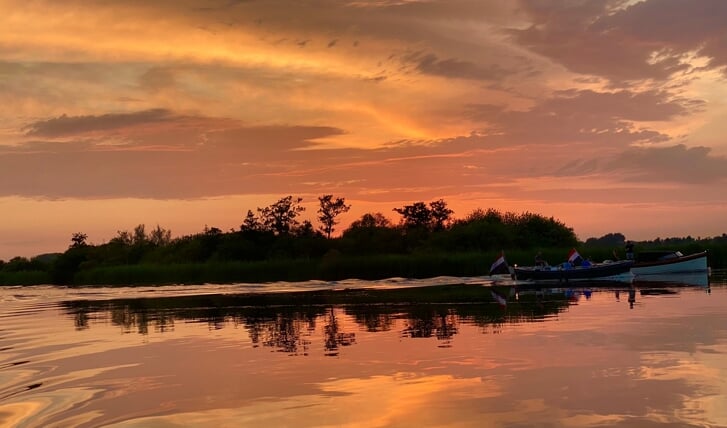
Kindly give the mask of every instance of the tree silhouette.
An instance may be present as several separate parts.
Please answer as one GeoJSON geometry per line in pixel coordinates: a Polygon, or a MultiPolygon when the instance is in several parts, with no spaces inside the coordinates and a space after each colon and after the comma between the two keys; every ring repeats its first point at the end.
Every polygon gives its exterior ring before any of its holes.
{"type": "Polygon", "coordinates": [[[261,222],[267,230],[271,230],[278,235],[288,235],[292,229],[300,223],[295,219],[306,209],[300,205],[303,199],[299,197],[294,199],[293,196],[288,196],[281,199],[267,207],[263,208],[258,208],[261,222]]]}
{"type": "Polygon", "coordinates": [[[151,231],[148,238],[151,244],[157,246],[161,246],[169,244],[171,241],[171,230],[162,228],[157,224],[156,228],[151,231]]]}
{"type": "Polygon", "coordinates": [[[452,214],[455,212],[447,207],[447,203],[442,199],[437,200],[429,203],[431,215],[432,226],[434,230],[443,230],[448,225],[451,220],[452,214]]]}
{"type": "Polygon", "coordinates": [[[452,218],[453,211],[447,207],[447,203],[442,199],[431,202],[428,205],[423,202],[416,202],[410,205],[406,205],[401,208],[394,208],[393,210],[402,216],[402,223],[405,227],[423,229],[432,231],[443,230],[448,226],[452,218]]]}
{"type": "Polygon", "coordinates": [[[71,242],[70,248],[75,248],[84,247],[88,245],[87,242],[87,238],[88,238],[87,234],[79,232],[77,232],[72,234],[71,242]]]}
{"type": "Polygon", "coordinates": [[[141,244],[146,242],[147,240],[147,236],[145,230],[145,225],[143,224],[139,224],[134,228],[133,235],[133,240],[134,244],[141,244]]]}
{"type": "Polygon", "coordinates": [[[240,225],[240,230],[244,232],[247,231],[258,231],[262,229],[262,225],[259,218],[255,216],[252,210],[248,210],[247,214],[241,226],[240,225]]]}
{"type": "Polygon", "coordinates": [[[402,208],[395,208],[392,210],[402,215],[402,224],[408,228],[429,228],[432,220],[432,213],[428,206],[423,202],[416,202],[410,205],[406,205],[402,208]]]}
{"type": "Polygon", "coordinates": [[[333,195],[329,194],[328,195],[324,195],[318,198],[320,205],[318,219],[322,224],[320,230],[327,235],[325,236],[330,239],[331,234],[334,230],[334,226],[339,223],[336,219],[339,215],[349,211],[351,206],[345,204],[345,198],[333,198],[333,195]]]}
{"type": "Polygon", "coordinates": [[[380,212],[370,213],[363,214],[361,218],[351,223],[348,229],[375,228],[389,228],[392,226],[391,221],[387,218],[380,212]]]}

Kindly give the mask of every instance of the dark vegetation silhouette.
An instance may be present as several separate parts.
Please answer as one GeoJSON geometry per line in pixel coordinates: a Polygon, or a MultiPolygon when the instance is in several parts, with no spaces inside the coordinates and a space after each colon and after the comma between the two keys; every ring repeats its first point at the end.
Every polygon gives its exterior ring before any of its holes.
{"type": "MultiPolygon", "coordinates": [[[[86,233],[72,233],[70,246],[63,253],[42,255],[28,259],[20,256],[0,263],[0,284],[152,284],[175,283],[291,281],[314,279],[333,280],[350,278],[373,279],[389,277],[425,277],[441,275],[470,276],[485,275],[491,261],[504,250],[510,263],[531,264],[537,251],[552,262],[562,261],[570,247],[578,247],[581,254],[595,260],[622,257],[626,237],[620,233],[613,233],[579,242],[572,228],[556,219],[529,212],[519,213],[477,209],[458,220],[442,199],[426,203],[421,201],[392,209],[402,217],[396,225],[379,212],[366,213],[334,237],[339,216],[351,208],[343,198],[327,194],[318,198],[317,229],[309,220],[299,220],[305,210],[299,197],[285,196],[269,206],[247,211],[238,230],[224,231],[216,227],[205,226],[200,233],[173,238],[171,231],[158,225],[149,232],[143,223],[130,231],[122,230],[105,244],[90,244],[86,233]]],[[[687,253],[709,249],[711,267],[722,268],[727,257],[727,235],[713,238],[671,238],[637,242],[636,249],[671,248],[687,253]]]]}

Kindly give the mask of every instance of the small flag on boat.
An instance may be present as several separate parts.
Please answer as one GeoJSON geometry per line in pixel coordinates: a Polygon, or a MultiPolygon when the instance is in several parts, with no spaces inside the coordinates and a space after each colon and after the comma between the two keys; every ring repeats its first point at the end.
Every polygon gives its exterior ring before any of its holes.
{"type": "Polygon", "coordinates": [[[499,257],[499,258],[494,261],[491,266],[489,274],[491,275],[496,274],[509,274],[509,267],[504,255],[504,250],[499,257]]]}
{"type": "Polygon", "coordinates": [[[583,260],[579,253],[578,253],[576,249],[573,248],[569,253],[568,258],[568,262],[573,263],[571,264],[578,265],[583,260]]]}

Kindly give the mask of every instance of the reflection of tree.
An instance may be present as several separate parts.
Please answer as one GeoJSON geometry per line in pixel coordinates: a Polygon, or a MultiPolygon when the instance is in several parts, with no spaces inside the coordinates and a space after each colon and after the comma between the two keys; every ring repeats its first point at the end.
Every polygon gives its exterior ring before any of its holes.
{"type": "MultiPolygon", "coordinates": [[[[263,345],[278,348],[280,351],[292,354],[298,354],[300,337],[300,324],[291,318],[285,317],[278,317],[274,323],[268,324],[263,342],[263,345]]],[[[307,354],[308,345],[308,341],[301,341],[303,355],[307,354]]]]}
{"type": "Polygon", "coordinates": [[[438,318],[434,318],[438,321],[436,324],[436,338],[443,342],[438,346],[443,347],[448,347],[454,335],[458,332],[457,321],[457,317],[455,313],[449,313],[447,314],[441,313],[438,318]]]}
{"type": "Polygon", "coordinates": [[[206,309],[204,313],[204,319],[207,323],[210,329],[217,330],[223,329],[226,323],[227,311],[223,308],[215,307],[206,309]]]}
{"type": "Polygon", "coordinates": [[[79,308],[78,310],[73,313],[74,317],[74,323],[76,330],[81,330],[89,328],[88,322],[89,320],[89,311],[83,308],[79,308]]]}
{"type": "Polygon", "coordinates": [[[124,332],[130,333],[135,326],[138,330],[138,334],[148,334],[148,314],[146,309],[137,311],[128,306],[121,306],[123,307],[111,308],[111,320],[112,324],[117,325],[123,328],[124,332]]]}
{"type": "MultiPolygon", "coordinates": [[[[282,305],[277,298],[262,294],[246,295],[213,295],[123,299],[104,301],[69,301],[62,304],[77,330],[90,328],[95,320],[109,320],[127,333],[137,332],[146,335],[151,327],[156,334],[173,331],[176,320],[189,321],[206,324],[212,329],[223,329],[229,326],[243,326],[254,347],[267,347],[293,355],[306,355],[310,352],[311,338],[321,333],[325,355],[337,355],[341,347],[356,344],[355,333],[342,331],[342,316],[348,317],[370,333],[389,331],[402,319],[404,324],[401,337],[416,338],[436,338],[439,346],[448,346],[462,323],[481,327],[483,333],[497,332],[510,323],[537,322],[558,313],[568,306],[568,300],[562,292],[528,292],[523,290],[503,308],[493,302],[489,292],[483,298],[465,303],[421,303],[374,301],[370,304],[361,304],[360,299],[372,297],[373,292],[353,294],[357,301],[352,304],[325,304],[326,295],[309,295],[296,292],[294,298],[282,296],[282,305]],[[316,329],[316,323],[322,323],[323,329],[316,329]]],[[[448,294],[441,299],[452,299],[454,295],[448,294]]],[[[446,290],[458,290],[449,285],[446,290]]]]}
{"type": "Polygon", "coordinates": [[[174,331],[174,314],[168,311],[159,311],[151,309],[142,308],[142,309],[126,305],[127,306],[111,307],[109,309],[111,322],[113,325],[120,326],[125,333],[131,333],[134,329],[138,334],[147,335],[149,332],[149,326],[152,325],[155,332],[162,333],[174,331]]]}
{"type": "Polygon", "coordinates": [[[285,311],[287,312],[277,314],[273,322],[267,324],[264,330],[263,346],[268,346],[276,348],[282,352],[286,352],[292,355],[308,355],[311,342],[308,338],[311,333],[311,325],[315,326],[315,320],[316,316],[311,317],[311,314],[306,313],[285,311]]]}
{"type": "Polygon", "coordinates": [[[338,320],[336,316],[335,310],[332,306],[327,314],[327,319],[324,328],[325,356],[337,356],[339,346],[348,346],[355,343],[355,333],[351,333],[341,332],[338,320]]]}
{"type": "Polygon", "coordinates": [[[308,355],[311,342],[308,338],[315,329],[316,318],[320,315],[320,311],[306,312],[297,311],[292,308],[279,308],[275,311],[263,308],[250,308],[246,314],[237,317],[244,326],[254,347],[262,346],[275,348],[281,352],[285,352],[291,355],[308,355]]]}
{"type": "Polygon", "coordinates": [[[394,320],[393,314],[389,311],[397,310],[379,306],[374,312],[369,305],[357,305],[352,307],[346,307],[346,313],[354,317],[355,322],[365,327],[367,332],[374,332],[387,331],[391,330],[394,320]]]}
{"type": "Polygon", "coordinates": [[[439,340],[448,342],[458,331],[456,310],[444,307],[420,307],[410,313],[410,317],[407,321],[407,325],[402,333],[405,336],[416,338],[428,338],[434,336],[439,340]]]}
{"type": "Polygon", "coordinates": [[[170,332],[174,331],[174,316],[166,311],[162,311],[158,316],[154,317],[154,332],[161,333],[170,332]]]}

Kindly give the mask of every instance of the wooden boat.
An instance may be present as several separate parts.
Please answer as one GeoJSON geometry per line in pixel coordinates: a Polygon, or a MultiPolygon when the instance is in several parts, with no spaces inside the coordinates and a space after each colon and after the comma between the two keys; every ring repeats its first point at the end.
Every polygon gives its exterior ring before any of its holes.
{"type": "Polygon", "coordinates": [[[632,273],[640,279],[648,279],[648,275],[682,274],[683,273],[708,273],[709,269],[708,264],[707,251],[692,254],[684,256],[680,251],[647,251],[638,253],[634,264],[631,269],[632,273]]]}
{"type": "Polygon", "coordinates": [[[513,267],[514,272],[517,280],[556,283],[564,283],[578,281],[632,282],[634,278],[631,269],[634,261],[628,260],[617,261],[600,263],[594,263],[584,266],[573,266],[569,263],[565,263],[557,266],[533,266],[521,267],[517,266],[513,267]]]}

